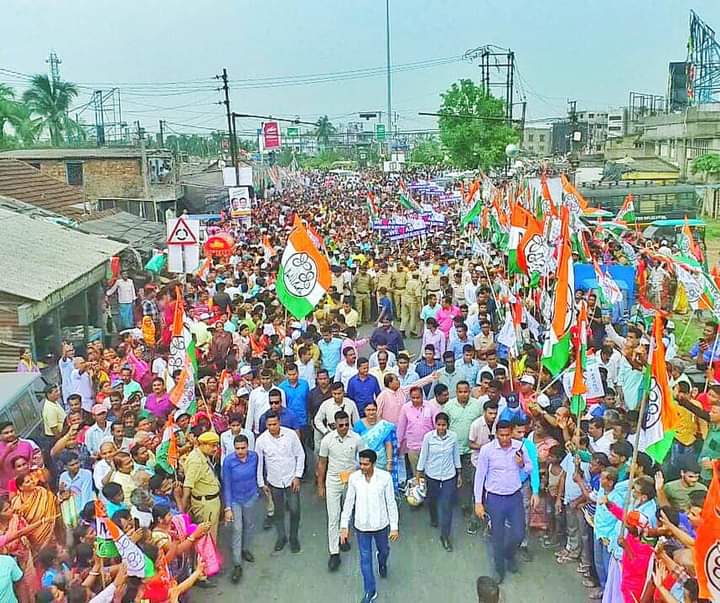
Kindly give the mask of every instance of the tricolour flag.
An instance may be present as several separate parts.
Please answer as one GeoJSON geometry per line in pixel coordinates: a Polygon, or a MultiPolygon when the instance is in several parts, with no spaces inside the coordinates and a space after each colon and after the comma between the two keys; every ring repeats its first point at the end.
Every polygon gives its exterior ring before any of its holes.
{"type": "Polygon", "coordinates": [[[655,317],[653,340],[651,344],[652,356],[651,361],[646,370],[644,382],[644,394],[647,398],[645,411],[639,436],[639,450],[645,452],[657,463],[663,462],[672,444],[679,419],[678,408],[672,397],[665,358],[665,346],[663,340],[664,320],[658,313],[655,317]]]}
{"type": "Polygon", "coordinates": [[[108,517],[104,504],[96,498],[95,503],[96,529],[98,538],[105,539],[113,541],[122,560],[127,567],[128,575],[138,577],[143,579],[152,577],[154,574],[154,567],[152,562],[136,544],[108,517]]]}
{"type": "Polygon", "coordinates": [[[518,262],[518,250],[520,243],[528,229],[531,222],[537,222],[534,216],[519,203],[515,203],[512,209],[510,220],[510,231],[508,243],[508,270],[509,274],[518,273],[524,272],[518,262]]]}
{"type": "Polygon", "coordinates": [[[588,209],[588,204],[582,195],[567,178],[563,173],[560,177],[563,190],[563,202],[573,213],[581,214],[588,209]]]}
{"type": "Polygon", "coordinates": [[[291,233],[281,260],[276,279],[276,289],[279,300],[295,318],[302,319],[312,312],[331,285],[331,273],[329,264],[326,258],[315,248],[304,227],[296,227],[291,233]]]}
{"type": "Polygon", "coordinates": [[[483,203],[482,199],[479,195],[474,203],[467,212],[461,217],[460,224],[461,229],[466,227],[466,226],[474,221],[480,214],[483,207],[482,203],[483,203]]]}
{"type": "Polygon", "coordinates": [[[631,192],[625,198],[623,204],[618,213],[615,219],[615,222],[623,223],[632,222],[636,222],[634,198],[631,192]]]}
{"type": "Polygon", "coordinates": [[[550,253],[547,243],[544,236],[544,225],[534,218],[528,222],[528,227],[519,243],[517,251],[517,264],[522,271],[531,277],[530,287],[537,287],[539,283],[539,279],[547,273],[547,264],[550,253]]]}
{"type": "Polygon", "coordinates": [[[170,352],[168,358],[168,374],[175,381],[170,391],[169,396],[174,405],[182,412],[192,412],[195,399],[195,376],[197,372],[197,359],[195,351],[195,342],[192,336],[189,326],[186,322],[184,303],[181,290],[178,286],[176,293],[175,309],[171,331],[170,352]],[[181,372],[176,378],[177,371],[181,372]]]}
{"type": "Polygon", "coordinates": [[[421,206],[413,199],[411,194],[407,188],[405,184],[404,180],[400,180],[399,185],[399,192],[400,202],[401,206],[407,209],[420,213],[422,212],[421,206]]]}
{"type": "Polygon", "coordinates": [[[367,195],[367,208],[371,219],[373,220],[377,219],[379,215],[374,192],[368,190],[367,195]]]}
{"type": "Polygon", "coordinates": [[[692,234],[689,224],[687,216],[685,216],[684,223],[680,233],[677,236],[677,243],[682,255],[688,256],[700,261],[702,260],[702,253],[700,252],[692,234]]]}
{"type": "Polygon", "coordinates": [[[571,391],[571,402],[570,409],[571,413],[577,416],[586,409],[586,404],[585,394],[587,393],[587,386],[585,380],[584,373],[587,362],[587,308],[585,302],[581,302],[579,308],[577,320],[577,338],[575,344],[575,371],[571,391]]]}
{"type": "Polygon", "coordinates": [[[177,428],[174,421],[174,416],[171,412],[166,422],[163,432],[162,440],[156,452],[157,462],[168,472],[174,474],[177,470],[179,456],[177,442],[177,428]]]}
{"type": "Polygon", "coordinates": [[[720,460],[714,460],[713,465],[713,477],[705,499],[700,522],[697,529],[694,551],[695,565],[699,590],[699,598],[711,601],[720,601],[720,464],[720,460]]]}
{"type": "Polygon", "coordinates": [[[552,302],[553,306],[549,332],[545,340],[542,363],[555,376],[566,368],[570,357],[570,329],[573,318],[574,288],[574,278],[569,225],[569,211],[566,207],[561,210],[561,223],[560,250],[553,298],[552,302]]]}
{"type": "Polygon", "coordinates": [[[597,262],[598,261],[593,260],[594,269],[598,283],[598,291],[601,303],[603,305],[607,306],[616,304],[622,302],[622,293],[616,282],[608,272],[603,272],[597,262]]]}

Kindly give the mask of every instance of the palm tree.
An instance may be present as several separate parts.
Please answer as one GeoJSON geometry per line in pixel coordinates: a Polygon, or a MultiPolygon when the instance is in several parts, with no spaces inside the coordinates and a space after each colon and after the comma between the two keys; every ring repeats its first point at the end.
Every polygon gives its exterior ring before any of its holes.
{"type": "Polygon", "coordinates": [[[336,132],[336,129],[330,121],[327,115],[325,115],[318,120],[315,134],[319,143],[325,148],[329,147],[330,136],[336,132]]]}
{"type": "Polygon", "coordinates": [[[81,129],[77,123],[68,117],[68,111],[72,101],[78,94],[78,89],[73,83],[60,81],[54,82],[46,75],[34,75],[31,81],[30,88],[23,93],[23,102],[27,104],[28,109],[40,118],[41,130],[48,130],[52,145],[57,146],[61,144],[67,135],[78,134],[81,129]]]}
{"type": "Polygon", "coordinates": [[[34,144],[42,129],[42,122],[40,118],[32,116],[31,112],[25,103],[15,102],[10,107],[10,111],[7,117],[8,122],[10,123],[15,133],[16,138],[21,142],[23,146],[30,146],[34,144]]]}
{"type": "Polygon", "coordinates": [[[3,146],[5,124],[10,121],[9,117],[15,104],[15,93],[12,88],[4,84],[0,83],[0,147],[3,146]]]}

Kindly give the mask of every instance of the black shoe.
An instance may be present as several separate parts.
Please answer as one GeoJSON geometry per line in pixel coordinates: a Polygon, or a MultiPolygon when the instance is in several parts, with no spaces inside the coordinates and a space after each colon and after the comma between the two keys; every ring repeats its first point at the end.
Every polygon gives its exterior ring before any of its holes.
{"type": "Polygon", "coordinates": [[[236,565],[233,569],[231,576],[231,583],[235,583],[239,582],[242,576],[242,566],[236,565]]]}
{"type": "Polygon", "coordinates": [[[378,558],[378,569],[380,577],[385,578],[386,578],[388,573],[387,564],[381,564],[379,561],[379,555],[375,554],[378,558]]]}
{"type": "Polygon", "coordinates": [[[438,518],[437,517],[433,517],[431,516],[430,520],[430,524],[432,528],[437,528],[439,524],[438,522],[438,518]]]}
{"type": "Polygon", "coordinates": [[[451,542],[450,542],[449,538],[441,537],[441,543],[443,547],[447,552],[451,552],[453,551],[453,547],[451,542]]]}
{"type": "Polygon", "coordinates": [[[282,551],[283,549],[286,545],[288,541],[287,538],[283,538],[277,540],[274,546],[274,551],[277,552],[282,551]]]}
{"type": "Polygon", "coordinates": [[[274,520],[274,516],[270,515],[266,515],[263,522],[263,528],[264,530],[268,530],[272,528],[274,520]]]}
{"type": "Polygon", "coordinates": [[[349,540],[344,543],[340,543],[339,547],[341,552],[349,552],[351,549],[351,544],[349,540]]]}
{"type": "Polygon", "coordinates": [[[521,546],[518,551],[518,555],[520,559],[524,562],[533,562],[533,555],[529,548],[525,546],[521,546]]]}
{"type": "Polygon", "coordinates": [[[203,580],[201,581],[196,582],[196,586],[203,589],[210,589],[215,588],[218,586],[213,582],[209,580],[203,580]]]}
{"type": "Polygon", "coordinates": [[[299,541],[294,539],[290,541],[290,548],[292,553],[298,553],[301,551],[301,547],[299,541]]]}
{"type": "Polygon", "coordinates": [[[243,560],[248,561],[246,562],[252,563],[256,560],[255,559],[253,555],[250,551],[244,550],[243,550],[241,554],[243,560]]]}
{"type": "Polygon", "coordinates": [[[507,559],[506,562],[506,566],[508,570],[509,571],[514,574],[515,574],[519,572],[519,568],[517,562],[515,558],[511,558],[513,559],[507,559]]]}
{"type": "Polygon", "coordinates": [[[505,573],[500,573],[496,571],[492,571],[492,577],[496,584],[499,585],[503,583],[505,577],[505,573]]]}
{"type": "Polygon", "coordinates": [[[328,567],[329,571],[333,572],[337,570],[341,563],[341,558],[339,554],[331,554],[328,561],[328,567]]]}

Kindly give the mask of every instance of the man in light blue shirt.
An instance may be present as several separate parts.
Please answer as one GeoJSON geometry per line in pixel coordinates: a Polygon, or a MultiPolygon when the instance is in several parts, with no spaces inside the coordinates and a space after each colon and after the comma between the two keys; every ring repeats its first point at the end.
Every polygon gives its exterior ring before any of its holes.
{"type": "Polygon", "coordinates": [[[310,388],[307,382],[303,379],[299,379],[299,373],[297,364],[292,363],[287,365],[286,372],[288,378],[281,382],[278,387],[285,392],[286,407],[294,413],[298,420],[301,428],[307,427],[308,421],[308,400],[310,388]]]}
{"type": "Polygon", "coordinates": [[[87,469],[81,468],[79,456],[75,453],[68,452],[65,461],[66,470],[61,474],[59,480],[59,485],[60,499],[65,500],[71,496],[75,498],[75,504],[78,512],[82,510],[87,503],[95,500],[95,494],[93,488],[93,475],[91,471],[87,469]]]}
{"type": "Polygon", "coordinates": [[[0,603],[17,603],[17,598],[14,591],[13,584],[22,579],[23,573],[13,556],[5,555],[0,555],[0,603]]]}
{"type": "Polygon", "coordinates": [[[321,367],[327,370],[330,375],[334,375],[337,367],[341,360],[342,340],[332,336],[331,329],[323,330],[323,337],[317,344],[321,354],[321,367]]]}

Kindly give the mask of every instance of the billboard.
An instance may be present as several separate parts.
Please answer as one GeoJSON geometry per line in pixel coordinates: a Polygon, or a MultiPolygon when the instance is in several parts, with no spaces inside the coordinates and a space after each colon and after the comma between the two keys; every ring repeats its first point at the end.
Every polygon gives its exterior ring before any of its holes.
{"type": "Polygon", "coordinates": [[[279,123],[275,121],[270,121],[263,124],[263,144],[264,150],[270,151],[280,149],[281,146],[280,129],[279,123]]]}

